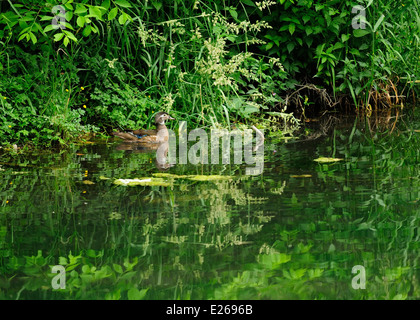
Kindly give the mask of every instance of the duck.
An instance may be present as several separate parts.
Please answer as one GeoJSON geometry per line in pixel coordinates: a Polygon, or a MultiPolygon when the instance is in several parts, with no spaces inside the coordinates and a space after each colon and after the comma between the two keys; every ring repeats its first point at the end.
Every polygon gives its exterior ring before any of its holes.
{"type": "Polygon", "coordinates": [[[175,118],[171,117],[168,113],[164,112],[157,112],[155,118],[156,130],[134,130],[126,132],[120,132],[116,131],[111,134],[122,139],[126,142],[133,142],[149,144],[159,144],[168,141],[169,137],[169,133],[165,123],[168,120],[175,120],[175,118]]]}

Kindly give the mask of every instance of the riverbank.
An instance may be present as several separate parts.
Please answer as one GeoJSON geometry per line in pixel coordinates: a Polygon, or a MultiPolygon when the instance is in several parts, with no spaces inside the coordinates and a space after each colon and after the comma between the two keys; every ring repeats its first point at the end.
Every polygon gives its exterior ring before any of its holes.
{"type": "Polygon", "coordinates": [[[205,1],[187,2],[177,0],[170,5],[120,0],[88,3],[34,1],[29,4],[24,1],[0,2],[0,145],[11,150],[28,147],[45,148],[68,145],[83,138],[86,133],[108,135],[111,131],[152,127],[153,113],[165,110],[193,128],[230,128],[235,122],[293,134],[296,122],[316,118],[325,112],[342,113],[359,110],[369,112],[415,104],[418,95],[420,74],[418,59],[419,46],[418,2],[409,0],[403,4],[388,0],[381,0],[364,7],[352,1],[320,4],[308,0],[295,3],[288,0],[257,3],[249,0],[227,5],[225,1],[205,1]]]}

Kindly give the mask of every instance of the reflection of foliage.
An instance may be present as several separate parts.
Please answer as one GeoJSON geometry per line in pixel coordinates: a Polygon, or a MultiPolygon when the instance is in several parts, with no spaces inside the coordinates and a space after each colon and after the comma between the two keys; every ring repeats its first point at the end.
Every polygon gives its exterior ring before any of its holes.
{"type": "Polygon", "coordinates": [[[248,267],[248,270],[240,272],[227,283],[223,284],[215,290],[211,298],[216,299],[310,299],[318,298],[325,299],[406,299],[410,294],[415,297],[420,293],[416,281],[416,271],[407,267],[403,268],[399,267],[386,270],[383,280],[373,274],[368,276],[369,290],[355,290],[351,288],[349,278],[341,277],[340,273],[349,271],[337,267],[324,265],[323,267],[302,267],[297,261],[315,261],[314,255],[308,252],[312,246],[299,243],[290,254],[281,253],[272,247],[264,246],[260,249],[261,253],[257,256],[257,263],[248,267]],[[332,283],[331,272],[335,273],[339,278],[332,283]]]}
{"type": "MultiPolygon", "coordinates": [[[[197,280],[207,278],[212,269],[212,258],[218,260],[227,252],[233,253],[236,246],[245,248],[253,243],[249,237],[260,232],[272,217],[264,214],[262,210],[253,210],[267,201],[265,196],[253,196],[248,190],[250,183],[246,177],[232,180],[228,175],[209,175],[215,179],[177,179],[168,186],[144,186],[126,187],[113,185],[114,178],[121,177],[152,176],[149,174],[136,174],[137,168],[144,168],[150,172],[150,154],[135,154],[122,160],[117,153],[111,153],[104,162],[99,153],[89,151],[92,146],[81,146],[76,155],[66,153],[64,157],[46,154],[35,160],[21,156],[5,159],[6,165],[15,164],[20,171],[5,169],[2,173],[5,183],[0,187],[6,203],[2,206],[0,241],[2,265],[8,265],[1,271],[8,288],[3,298],[27,298],[37,296],[32,290],[58,298],[128,298],[128,292],[152,288],[148,295],[156,298],[154,288],[156,281],[164,288],[183,286],[191,277],[197,280]],[[67,290],[57,295],[50,292],[48,264],[56,264],[54,257],[62,264],[73,260],[81,264],[68,271],[67,290]],[[135,283],[142,283],[142,287],[128,287],[125,282],[119,282],[118,265],[125,270],[122,261],[128,257],[138,262],[135,269],[135,283]],[[26,273],[26,257],[18,258],[28,254],[39,262],[31,274],[26,273]],[[12,236],[25,250],[19,250],[10,243],[12,236]],[[86,249],[88,253],[80,253],[76,258],[67,252],[82,252],[86,249]],[[41,249],[47,256],[31,255],[41,249]],[[101,256],[92,256],[94,252],[101,252],[101,256]],[[25,287],[27,281],[35,283],[25,287]],[[124,160],[124,167],[118,164],[124,160]],[[41,244],[38,237],[44,239],[41,244]],[[61,167],[55,166],[60,161],[61,167]]],[[[189,175],[188,177],[203,177],[203,175],[189,175]]],[[[251,254],[247,260],[252,261],[251,254]]]]}
{"type": "MultiPolygon", "coordinates": [[[[126,258],[122,265],[114,263],[110,265],[105,264],[100,267],[95,266],[104,254],[100,251],[89,250],[76,256],[69,254],[68,257],[60,257],[58,260],[59,265],[65,267],[65,285],[63,289],[52,289],[52,281],[55,274],[51,272],[52,266],[47,265],[53,262],[51,257],[44,257],[39,250],[36,256],[26,256],[23,258],[12,257],[7,265],[4,266],[8,272],[15,275],[11,277],[2,279],[0,287],[6,288],[13,285],[17,287],[21,286],[17,294],[16,299],[25,294],[26,299],[34,296],[30,292],[38,291],[45,292],[52,290],[52,298],[57,299],[64,297],[75,299],[125,299],[136,300],[143,299],[146,295],[148,289],[142,289],[140,285],[139,273],[132,271],[139,261],[136,257],[132,263],[126,258]],[[108,287],[112,288],[110,291],[108,287]]],[[[16,298],[3,293],[0,289],[0,299],[5,299],[16,298]]]]}
{"type": "Polygon", "coordinates": [[[349,132],[336,130],[332,138],[313,146],[313,154],[295,144],[280,147],[275,155],[267,155],[264,175],[253,177],[240,176],[240,166],[178,166],[169,172],[180,175],[225,175],[235,179],[204,181],[176,179],[168,186],[115,186],[113,180],[119,178],[152,177],[155,172],[150,154],[109,152],[107,145],[83,146],[71,153],[39,155],[35,160],[26,155],[5,156],[1,159],[0,212],[0,297],[5,299],[26,298],[189,299],[408,299],[420,296],[416,278],[419,240],[418,229],[420,189],[418,158],[419,135],[411,130],[401,130],[400,135],[376,135],[372,137],[359,125],[349,132]],[[68,289],[62,292],[50,290],[50,265],[63,264],[68,268],[68,289]],[[352,266],[361,264],[367,269],[367,290],[351,289],[352,266]],[[322,156],[345,159],[335,163],[317,163],[312,160],[322,156]],[[84,184],[87,179],[95,184],[84,184]]]}

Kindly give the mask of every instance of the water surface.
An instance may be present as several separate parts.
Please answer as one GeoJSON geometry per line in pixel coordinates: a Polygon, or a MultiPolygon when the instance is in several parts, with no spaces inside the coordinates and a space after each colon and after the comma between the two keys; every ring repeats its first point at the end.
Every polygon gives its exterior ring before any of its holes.
{"type": "Polygon", "coordinates": [[[286,141],[268,137],[264,145],[264,169],[261,175],[250,176],[245,174],[246,164],[208,165],[178,164],[164,171],[157,169],[154,150],[124,150],[116,140],[83,143],[60,153],[42,152],[31,154],[2,155],[0,159],[0,299],[415,299],[420,297],[418,281],[420,193],[419,122],[416,116],[399,120],[397,128],[390,134],[391,127],[370,129],[365,121],[351,121],[316,139],[286,141]],[[168,185],[125,186],[113,184],[116,179],[149,178],[162,171],[176,176],[162,178],[168,185]],[[60,283],[51,271],[53,265],[61,265],[66,269],[64,289],[54,289],[53,284],[60,283]],[[325,163],[313,161],[321,157],[333,157],[341,160],[325,163]],[[194,176],[222,176],[209,181],[190,179],[194,176]]]}

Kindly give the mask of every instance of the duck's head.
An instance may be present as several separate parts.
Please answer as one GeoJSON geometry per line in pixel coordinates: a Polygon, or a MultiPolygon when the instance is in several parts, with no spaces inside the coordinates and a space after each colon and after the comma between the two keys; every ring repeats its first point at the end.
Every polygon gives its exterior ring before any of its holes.
{"type": "Polygon", "coordinates": [[[160,125],[164,125],[167,120],[173,120],[175,119],[168,114],[169,113],[163,112],[158,112],[155,116],[155,123],[160,125]]]}

